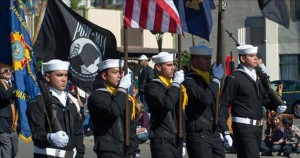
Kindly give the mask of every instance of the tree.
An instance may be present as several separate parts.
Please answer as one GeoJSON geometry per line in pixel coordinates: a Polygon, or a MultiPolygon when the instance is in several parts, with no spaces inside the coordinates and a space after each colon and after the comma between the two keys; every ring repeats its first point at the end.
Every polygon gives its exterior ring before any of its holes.
{"type": "Polygon", "coordinates": [[[80,0],[70,0],[71,4],[71,8],[74,10],[78,9],[79,8],[78,4],[82,1],[80,0]]]}

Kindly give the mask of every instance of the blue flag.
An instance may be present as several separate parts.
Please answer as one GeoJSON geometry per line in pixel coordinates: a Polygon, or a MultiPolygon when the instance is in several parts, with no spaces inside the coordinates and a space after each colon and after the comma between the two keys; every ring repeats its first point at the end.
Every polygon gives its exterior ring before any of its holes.
{"type": "Polygon", "coordinates": [[[181,20],[182,24],[182,27],[184,31],[189,33],[200,37],[205,39],[209,41],[209,36],[211,32],[213,24],[212,15],[211,10],[215,9],[216,7],[213,0],[174,0],[174,2],[180,15],[181,20]]]}
{"type": "Polygon", "coordinates": [[[18,108],[19,116],[19,120],[18,124],[20,131],[20,137],[23,141],[27,142],[31,141],[31,131],[28,122],[26,114],[27,106],[28,102],[35,98],[35,97],[40,91],[36,82],[36,75],[34,71],[35,56],[33,55],[31,40],[28,32],[28,28],[27,24],[25,20],[23,8],[22,1],[16,0],[0,0],[0,29],[1,33],[0,40],[1,45],[0,46],[1,51],[0,56],[0,63],[8,65],[12,65],[14,70],[14,78],[16,90],[15,93],[17,97],[16,104],[18,108]]]}

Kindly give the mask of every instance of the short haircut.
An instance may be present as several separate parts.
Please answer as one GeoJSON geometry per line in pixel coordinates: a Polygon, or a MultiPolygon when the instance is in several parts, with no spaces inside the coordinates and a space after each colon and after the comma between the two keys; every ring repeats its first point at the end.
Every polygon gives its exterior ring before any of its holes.
{"type": "Polygon", "coordinates": [[[105,69],[104,69],[99,72],[101,73],[107,73],[109,69],[109,68],[105,69]]]}
{"type": "Polygon", "coordinates": [[[292,126],[293,124],[293,120],[290,118],[283,118],[282,120],[282,124],[292,126]]]}
{"type": "Polygon", "coordinates": [[[258,59],[262,59],[262,57],[261,53],[257,53],[256,55],[258,59]]]}

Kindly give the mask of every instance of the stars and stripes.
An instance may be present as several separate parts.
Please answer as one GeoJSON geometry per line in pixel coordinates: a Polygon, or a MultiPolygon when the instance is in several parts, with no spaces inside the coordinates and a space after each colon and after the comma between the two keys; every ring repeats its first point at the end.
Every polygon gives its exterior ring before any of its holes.
{"type": "Polygon", "coordinates": [[[177,10],[173,2],[173,0],[126,0],[124,6],[123,4],[124,24],[125,26],[135,28],[139,28],[151,30],[157,32],[168,32],[182,34],[182,31],[180,18],[177,10]]]}

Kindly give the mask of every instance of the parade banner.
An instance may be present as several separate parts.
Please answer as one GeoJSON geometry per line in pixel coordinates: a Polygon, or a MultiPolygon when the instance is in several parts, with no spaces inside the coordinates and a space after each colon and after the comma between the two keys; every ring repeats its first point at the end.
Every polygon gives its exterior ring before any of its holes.
{"type": "Polygon", "coordinates": [[[180,19],[178,12],[172,0],[125,0],[124,3],[123,8],[124,22],[124,26],[129,27],[146,29],[157,32],[169,32],[173,33],[182,34],[182,31],[180,19]]]}
{"type": "Polygon", "coordinates": [[[212,15],[211,11],[216,8],[216,7],[213,0],[204,0],[200,1],[196,0],[192,1],[188,0],[174,0],[174,2],[176,6],[180,16],[182,24],[182,27],[183,31],[187,32],[205,39],[209,41],[209,36],[211,32],[213,24],[212,15]]]}
{"type": "Polygon", "coordinates": [[[103,60],[110,58],[120,58],[120,54],[117,50],[116,41],[115,37],[113,33],[92,23],[81,16],[67,6],[60,0],[48,0],[41,24],[39,33],[33,47],[38,57],[40,57],[44,62],[53,59],[59,59],[70,62],[69,78],[73,83],[84,91],[88,93],[92,92],[93,83],[98,72],[98,63],[103,60]]]}
{"type": "Polygon", "coordinates": [[[12,65],[14,72],[13,79],[15,83],[16,104],[18,109],[19,116],[19,120],[18,124],[20,132],[20,137],[23,141],[27,142],[31,141],[31,132],[27,118],[26,113],[27,107],[29,102],[36,97],[36,96],[40,91],[36,82],[36,76],[34,70],[35,56],[33,52],[32,47],[31,40],[28,31],[28,27],[25,20],[23,8],[22,1],[16,0],[5,0],[0,2],[0,28],[1,32],[0,41],[0,47],[1,51],[0,56],[0,62],[8,65],[12,65]]]}
{"type": "Polygon", "coordinates": [[[280,25],[284,26],[285,28],[289,28],[289,20],[290,22],[289,15],[289,11],[286,2],[286,0],[258,0],[259,6],[261,10],[263,16],[272,21],[279,24],[280,25]]]}

